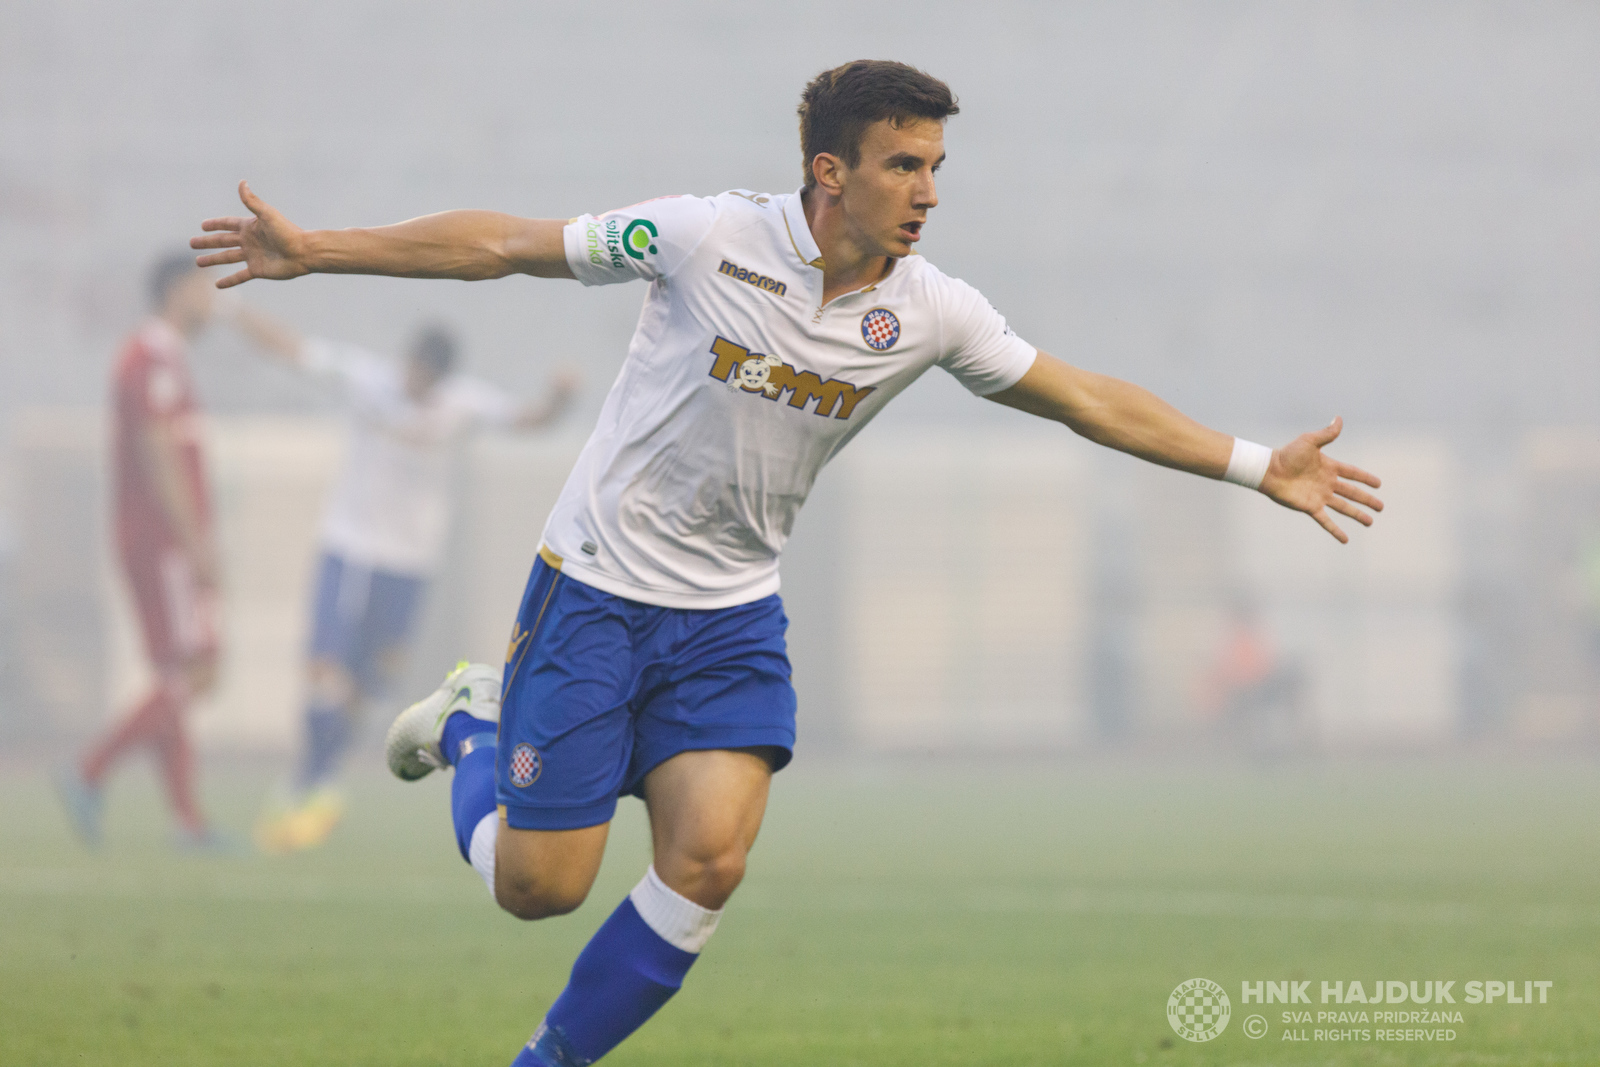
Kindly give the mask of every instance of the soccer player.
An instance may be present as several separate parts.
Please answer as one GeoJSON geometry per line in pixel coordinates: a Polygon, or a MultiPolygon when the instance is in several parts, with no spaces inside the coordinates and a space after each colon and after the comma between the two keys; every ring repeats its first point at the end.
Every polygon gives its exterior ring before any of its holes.
{"type": "Polygon", "coordinates": [[[1266,755],[1309,740],[1303,700],[1303,678],[1298,664],[1278,649],[1255,601],[1243,593],[1233,596],[1225,639],[1210,670],[1200,680],[1201,711],[1229,736],[1259,754],[1266,755]]]}
{"type": "Polygon", "coordinates": [[[566,408],[577,383],[572,373],[557,374],[545,398],[528,404],[490,383],[457,371],[457,341],[443,326],[424,326],[411,340],[403,364],[349,345],[304,336],[257,310],[241,305],[230,310],[234,324],[269,352],[290,365],[342,386],[350,418],[345,464],[329,498],[321,526],[322,549],[312,607],[303,754],[287,788],[275,797],[256,829],[257,845],[272,854],[313,847],[325,841],[344,813],[336,778],[365,704],[380,699],[402,665],[421,597],[444,547],[450,520],[449,449],[477,427],[527,431],[548,425],[566,408]]]}
{"type": "Polygon", "coordinates": [[[771,774],[789,761],[796,719],[778,590],[777,557],[819,469],[894,396],[936,364],[977,395],[1060,422],[1089,439],[1163,465],[1251,485],[1346,540],[1328,510],[1368,525],[1378,479],[1322,453],[1341,431],[1338,420],[1275,451],[1203,427],[1137,386],[1075,368],[1024,343],[977,291],[912,253],[934,206],[946,119],[958,110],[946,84],[900,63],[859,60],[821,74],[804,89],[799,112],[804,184],[796,193],[675,196],[562,222],[456,210],[377,229],[302,231],[240,184],[248,216],[205,221],[199,264],[245,264],[219,286],[319,271],[475,279],[520,273],[600,284],[645,280],[645,304],[623,368],[545,529],[503,670],[465,665],[391,726],[389,764],[402,778],[453,765],[452,801],[458,846],[510,913],[529,920],[573,911],[594,881],[619,794],[642,795],[652,824],[653,865],[580,954],[569,981],[514,1064],[551,1067],[597,1061],[675,993],[739,883],[764,813],[771,774]]]}
{"type": "Polygon", "coordinates": [[[113,371],[114,526],[119,558],[136,608],[155,679],[150,691],[90,746],[79,764],[58,774],[58,789],[80,837],[93,848],[102,842],[103,784],[114,764],[137,747],[153,750],[176,819],[179,847],[195,850],[226,849],[227,841],[208,827],[195,798],[193,756],[184,722],[191,702],[207,693],[214,684],[219,651],[216,547],[201,445],[198,407],[187,361],[188,342],[204,328],[213,313],[214,293],[211,280],[181,251],[158,260],[148,280],[152,313],[124,344],[113,371]]]}

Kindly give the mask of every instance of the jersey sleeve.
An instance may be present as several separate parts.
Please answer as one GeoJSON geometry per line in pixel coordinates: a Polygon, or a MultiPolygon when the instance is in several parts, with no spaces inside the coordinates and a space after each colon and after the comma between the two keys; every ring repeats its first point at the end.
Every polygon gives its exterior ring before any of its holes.
{"type": "Polygon", "coordinates": [[[687,257],[710,230],[716,210],[711,199],[691,196],[667,196],[594,216],[584,215],[571,221],[563,230],[566,259],[575,277],[586,285],[603,285],[640,279],[651,280],[670,275],[687,257]]]}
{"type": "Polygon", "coordinates": [[[514,394],[482,379],[462,376],[453,383],[452,400],[468,426],[503,429],[512,426],[523,409],[523,404],[514,394]]]}
{"type": "Polygon", "coordinates": [[[317,337],[308,337],[302,345],[301,367],[313,375],[339,384],[358,396],[381,386],[387,377],[393,374],[392,364],[382,357],[355,346],[317,337]]]}
{"type": "Polygon", "coordinates": [[[1004,390],[1017,383],[1031,367],[1037,354],[1036,348],[1019,337],[977,289],[961,280],[942,277],[941,318],[943,343],[939,364],[975,395],[984,396],[1004,390]]]}

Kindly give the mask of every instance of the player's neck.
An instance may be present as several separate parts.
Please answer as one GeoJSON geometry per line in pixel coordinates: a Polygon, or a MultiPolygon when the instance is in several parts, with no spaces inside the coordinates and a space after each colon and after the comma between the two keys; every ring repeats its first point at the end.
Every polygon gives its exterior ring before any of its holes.
{"type": "Polygon", "coordinates": [[[185,341],[193,340],[203,323],[172,308],[164,308],[156,313],[155,317],[170,328],[185,341]]]}
{"type": "Polygon", "coordinates": [[[823,259],[824,266],[823,303],[828,302],[841,295],[867,286],[882,279],[891,267],[890,258],[879,250],[862,248],[839,200],[814,187],[802,192],[802,205],[807,223],[823,259]]]}

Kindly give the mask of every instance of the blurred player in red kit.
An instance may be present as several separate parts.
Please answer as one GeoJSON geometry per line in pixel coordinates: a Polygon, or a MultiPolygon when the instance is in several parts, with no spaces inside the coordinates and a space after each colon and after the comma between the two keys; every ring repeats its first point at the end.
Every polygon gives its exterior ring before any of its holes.
{"type": "Polygon", "coordinates": [[[112,767],[126,754],[143,746],[154,754],[178,827],[177,844],[183,848],[209,850],[223,847],[224,841],[208,827],[194,796],[194,757],[184,723],[190,704],[213,688],[219,655],[217,554],[200,437],[199,413],[187,359],[188,342],[204,328],[212,315],[214,292],[210,279],[184,254],[159,259],[148,278],[152,313],[124,343],[113,369],[113,433],[114,521],[117,555],[137,613],[155,679],[149,691],[93,742],[76,765],[59,773],[57,785],[76,829],[91,848],[102,841],[103,785],[112,767]]]}

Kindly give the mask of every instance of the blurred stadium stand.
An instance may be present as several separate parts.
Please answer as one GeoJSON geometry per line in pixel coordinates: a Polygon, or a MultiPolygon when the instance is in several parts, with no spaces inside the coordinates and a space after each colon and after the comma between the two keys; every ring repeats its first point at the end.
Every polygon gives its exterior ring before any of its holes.
{"type": "Polygon", "coordinates": [[[87,731],[102,715],[108,688],[109,654],[105,617],[108,557],[105,506],[108,490],[104,475],[105,431],[99,412],[84,409],[48,408],[21,411],[11,422],[12,522],[17,533],[14,572],[16,656],[23,667],[16,702],[8,709],[9,735],[34,741],[62,731],[87,731]]]}
{"type": "Polygon", "coordinates": [[[840,716],[853,741],[874,749],[1038,750],[1080,744],[1088,731],[1087,684],[1091,498],[1086,459],[1060,432],[868,434],[847,448],[822,476],[842,499],[837,549],[823,574],[786,569],[786,587],[821,579],[831,588],[829,625],[840,633],[832,664],[839,676],[840,716]]]}
{"type": "MultiPolygon", "coordinates": [[[[633,4],[624,21],[669,43],[681,76],[646,109],[630,79],[594,79],[590,44],[615,29],[617,6],[409,5],[403,23],[434,57],[425,77],[370,45],[372,26],[394,23],[393,4],[285,2],[244,8],[159,0],[97,9],[90,33],[73,5],[8,5],[0,50],[0,437],[12,443],[7,514],[16,552],[0,621],[33,695],[0,710],[0,736],[82,725],[102,713],[117,656],[101,622],[104,548],[93,425],[31,415],[40,404],[99,405],[111,352],[141,311],[140,279],[153,254],[180,243],[202,216],[232,211],[239,176],[306,225],[370,224],[463,204],[563,217],[670,192],[795,186],[794,92],[837,52],[841,18],[950,81],[963,101],[924,254],[982,290],[1023,336],[1066,359],[1146,385],[1208,423],[1268,442],[1342,412],[1351,428],[1342,448],[1367,454],[1392,487],[1379,532],[1342,551],[1304,523],[1239,494],[1067,446],[1058,476],[1089,489],[1060,545],[1025,581],[1019,559],[985,556],[994,580],[1041,592],[996,620],[975,611],[946,530],[972,530],[950,487],[932,486],[927,519],[906,519],[869,500],[852,512],[859,459],[896,436],[1010,432],[1018,416],[977,404],[936,373],[905,395],[821,480],[784,562],[805,743],[896,743],[889,725],[909,688],[862,699],[857,678],[920,683],[918,633],[1031,708],[1006,743],[1202,738],[1193,690],[1232,599],[1254,596],[1286,655],[1302,663],[1319,743],[1355,743],[1354,723],[1383,745],[1593,738],[1599,685],[1583,567],[1589,515],[1600,515],[1593,431],[1538,430],[1599,423],[1597,165],[1596,6],[1551,0],[1497,5],[1422,3],[1026,5],[977,21],[951,0],[923,4],[921,19],[825,0],[777,53],[761,20],[719,20],[710,35],[675,7],[633,4]],[[903,619],[876,603],[851,616],[839,562],[861,547],[851,581],[893,580],[913,554],[933,567],[916,593],[976,629],[952,646],[936,616],[903,619]],[[1041,661],[1026,656],[1033,624],[1058,635],[1064,654],[1041,661]],[[585,107],[553,106],[582,84],[585,107]]],[[[517,280],[471,286],[330,277],[243,292],[301,328],[390,351],[422,317],[459,324],[476,372],[531,394],[557,362],[575,361],[602,387],[627,351],[639,290],[584,291],[517,280]]],[[[412,682],[419,685],[460,645],[495,655],[551,488],[575,446],[482,440],[469,467],[541,487],[516,501],[474,473],[457,538],[462,596],[431,603],[412,682]],[[473,526],[474,499],[505,519],[473,526]]],[[[196,344],[195,372],[209,412],[332,414],[330,399],[215,328],[196,344]]],[[[303,623],[304,570],[276,570],[274,608],[233,559],[229,586],[281,627],[262,647],[291,648],[303,623]]],[[[925,711],[947,744],[975,735],[936,702],[925,711]]],[[[581,437],[604,389],[588,388],[570,430],[581,437]]]]}
{"type": "Polygon", "coordinates": [[[1244,494],[1224,494],[1217,500],[1228,516],[1229,544],[1225,547],[1235,579],[1264,610],[1289,655],[1303,665],[1315,735],[1325,745],[1338,748],[1431,747],[1455,740],[1460,732],[1460,540],[1464,532],[1457,506],[1460,475],[1449,446],[1438,438],[1416,437],[1372,441],[1344,449],[1340,456],[1384,476],[1383,497],[1392,504],[1371,534],[1339,516],[1334,516],[1352,537],[1343,548],[1309,525],[1308,519],[1244,494]]]}
{"type": "Polygon", "coordinates": [[[1505,727],[1512,737],[1550,740],[1593,739],[1600,724],[1596,714],[1600,706],[1600,431],[1593,427],[1549,429],[1529,434],[1521,451],[1527,521],[1523,534],[1522,578],[1528,599],[1515,643],[1501,652],[1516,659],[1522,684],[1505,727]]]}

